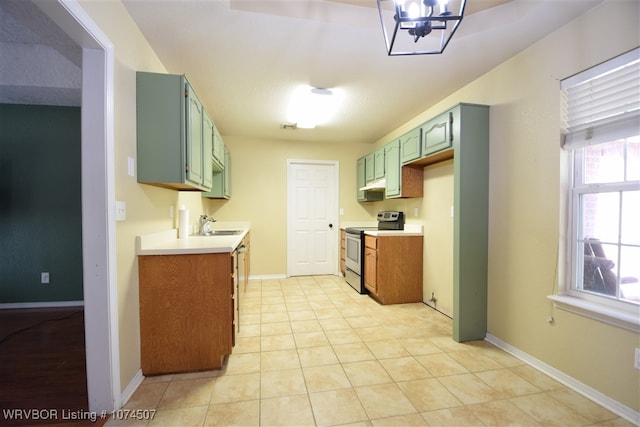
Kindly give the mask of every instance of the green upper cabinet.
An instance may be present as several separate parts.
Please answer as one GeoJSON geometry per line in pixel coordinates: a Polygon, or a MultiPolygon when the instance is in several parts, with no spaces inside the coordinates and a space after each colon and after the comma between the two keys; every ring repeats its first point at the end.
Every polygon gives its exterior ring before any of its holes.
{"type": "Polygon", "coordinates": [[[212,120],[206,111],[204,111],[203,122],[203,183],[206,188],[211,188],[213,177],[213,158],[212,158],[214,134],[214,125],[212,120]]]}
{"type": "Polygon", "coordinates": [[[366,163],[365,157],[357,159],[357,170],[356,168],[357,173],[356,180],[357,186],[356,190],[357,194],[357,201],[365,201],[365,191],[360,189],[365,186],[366,181],[365,172],[365,161],[366,163]]]}
{"type": "Polygon", "coordinates": [[[201,103],[192,87],[186,82],[185,89],[187,104],[187,122],[188,120],[186,151],[187,149],[186,179],[196,186],[203,185],[204,181],[204,134],[203,130],[204,126],[204,111],[201,103]]]}
{"type": "Polygon", "coordinates": [[[213,159],[214,169],[217,171],[222,171],[224,166],[224,144],[221,136],[217,128],[214,124],[213,129],[213,159]]]}
{"type": "Polygon", "coordinates": [[[366,184],[366,157],[362,157],[357,160],[357,190],[356,188],[357,196],[357,201],[361,202],[366,201],[375,201],[382,200],[384,194],[380,191],[373,191],[361,190],[366,184]]]}
{"type": "Polygon", "coordinates": [[[180,190],[191,190],[206,191],[210,190],[210,176],[211,146],[206,146],[205,111],[200,101],[185,76],[142,72],[137,72],[137,162],[138,166],[137,181],[142,183],[180,190]]]}
{"type": "Polygon", "coordinates": [[[385,196],[387,199],[394,198],[403,198],[422,197],[423,193],[423,174],[421,169],[412,168],[401,165],[401,144],[402,138],[389,143],[384,146],[386,171],[385,196]]]}
{"type": "Polygon", "coordinates": [[[384,146],[383,149],[385,152],[385,163],[387,172],[386,176],[385,193],[386,198],[391,198],[400,197],[401,193],[400,150],[400,140],[396,140],[384,146]]]}
{"type": "Polygon", "coordinates": [[[375,153],[374,152],[367,154],[365,157],[365,183],[369,183],[375,180],[375,153]]]}
{"type": "Polygon", "coordinates": [[[421,143],[421,128],[417,128],[407,133],[400,138],[401,160],[403,164],[419,158],[421,157],[422,150],[421,143]]]}
{"type": "Polygon", "coordinates": [[[453,111],[448,111],[427,122],[421,127],[422,131],[422,156],[426,156],[451,147],[452,145],[454,136],[452,127],[453,123],[453,111]]]}
{"type": "Polygon", "coordinates": [[[383,147],[374,152],[374,179],[377,180],[385,178],[385,169],[386,171],[385,162],[385,148],[383,147]]]}
{"type": "Polygon", "coordinates": [[[230,199],[231,197],[231,158],[227,147],[222,144],[223,150],[224,167],[222,171],[215,171],[213,175],[212,187],[210,191],[202,193],[202,196],[207,198],[230,199]]]}

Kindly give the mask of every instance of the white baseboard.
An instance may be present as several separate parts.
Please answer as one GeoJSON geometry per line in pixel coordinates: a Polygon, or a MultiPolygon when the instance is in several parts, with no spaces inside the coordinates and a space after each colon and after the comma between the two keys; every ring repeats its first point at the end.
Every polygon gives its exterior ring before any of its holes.
{"type": "Polygon", "coordinates": [[[250,275],[249,277],[249,281],[258,280],[274,280],[285,279],[287,278],[286,274],[272,274],[270,275],[250,275]]]}
{"type": "Polygon", "coordinates": [[[70,307],[84,307],[84,301],[52,301],[50,302],[35,302],[13,303],[0,303],[0,309],[14,309],[37,308],[47,308],[70,307]]]}
{"type": "Polygon", "coordinates": [[[640,424],[640,412],[626,406],[555,368],[526,353],[490,334],[486,334],[485,340],[507,352],[573,390],[607,409],[621,417],[636,425],[640,424]]]}
{"type": "Polygon", "coordinates": [[[122,392],[120,398],[120,404],[118,409],[122,408],[128,401],[143,381],[145,377],[143,375],[141,370],[139,370],[122,392]]]}
{"type": "MultiPolygon", "coordinates": [[[[285,274],[272,274],[270,275],[250,275],[249,277],[249,281],[258,280],[275,280],[286,279],[290,277],[285,274]]],[[[330,275],[335,276],[344,277],[341,272],[338,272],[334,274],[327,274],[330,275]]]]}

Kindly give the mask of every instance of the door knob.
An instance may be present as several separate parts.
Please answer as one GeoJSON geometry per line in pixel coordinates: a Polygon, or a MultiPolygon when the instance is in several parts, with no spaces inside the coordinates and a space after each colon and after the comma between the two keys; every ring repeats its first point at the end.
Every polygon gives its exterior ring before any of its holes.
{"type": "Polygon", "coordinates": [[[331,222],[329,225],[329,228],[333,228],[333,224],[331,222]]]}

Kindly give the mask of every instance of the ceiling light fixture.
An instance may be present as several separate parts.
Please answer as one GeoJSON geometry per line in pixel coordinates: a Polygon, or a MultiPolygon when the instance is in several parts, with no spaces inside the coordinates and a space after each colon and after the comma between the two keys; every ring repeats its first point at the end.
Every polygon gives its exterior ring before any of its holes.
{"type": "Polygon", "coordinates": [[[388,55],[391,56],[406,55],[441,54],[444,50],[463,19],[466,0],[377,0],[378,8],[388,55]],[[452,12],[453,8],[458,11],[456,15],[452,12]]]}
{"type": "Polygon", "coordinates": [[[336,101],[332,91],[328,89],[303,86],[296,91],[292,100],[289,113],[289,122],[295,124],[295,128],[314,128],[318,125],[326,123],[331,117],[335,110],[336,105],[336,101]]]}

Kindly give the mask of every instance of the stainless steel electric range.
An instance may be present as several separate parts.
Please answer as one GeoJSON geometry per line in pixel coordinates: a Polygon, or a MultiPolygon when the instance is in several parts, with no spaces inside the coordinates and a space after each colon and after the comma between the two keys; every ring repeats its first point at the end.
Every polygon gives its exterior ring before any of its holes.
{"type": "Polygon", "coordinates": [[[346,234],[345,251],[345,264],[346,270],[345,274],[347,283],[359,293],[363,294],[367,293],[364,283],[364,263],[365,241],[364,236],[366,231],[385,230],[404,230],[404,213],[400,211],[382,211],[377,214],[378,223],[378,227],[347,227],[345,230],[346,234]]]}

